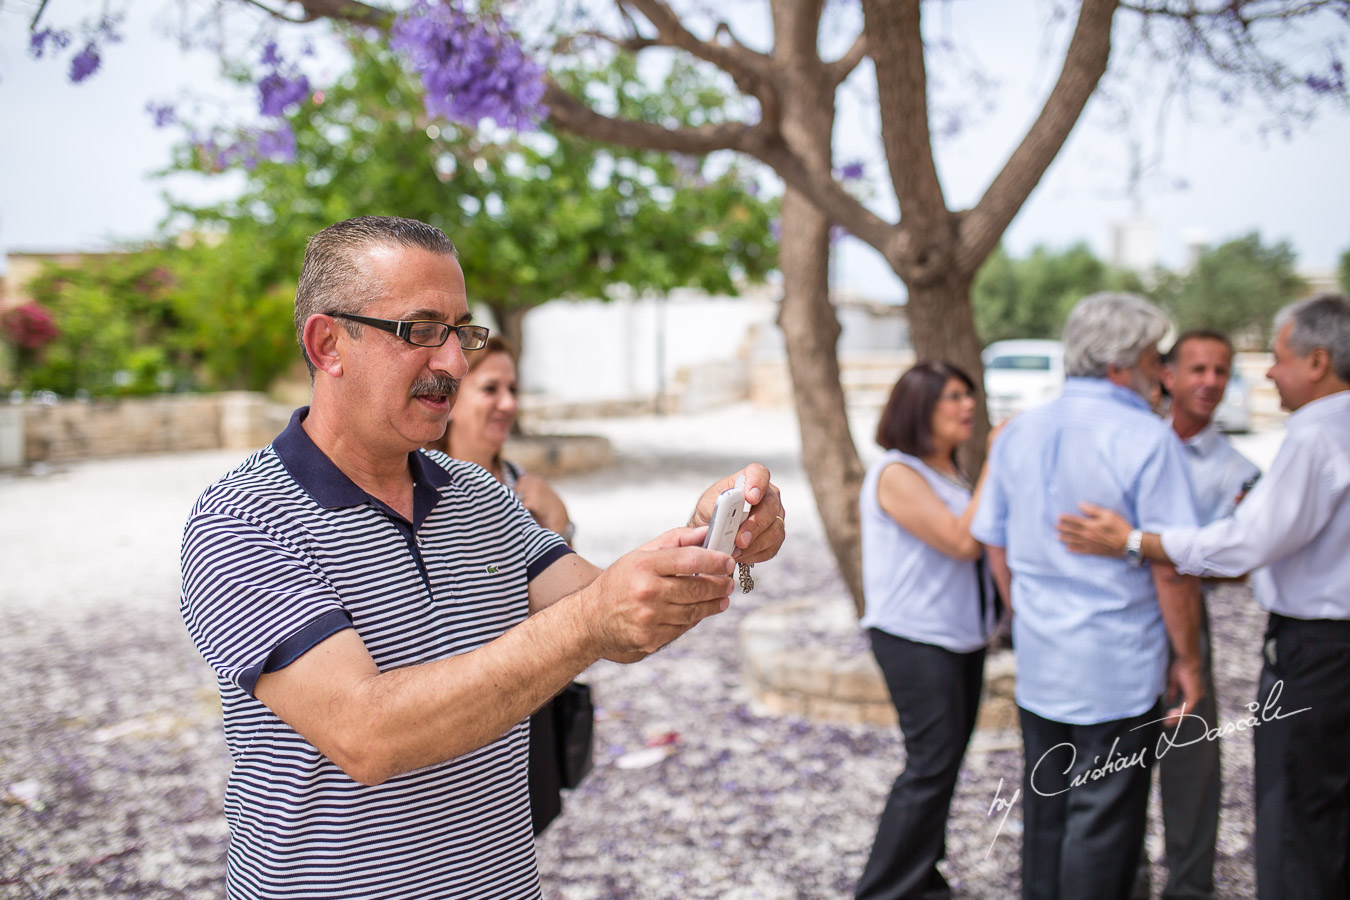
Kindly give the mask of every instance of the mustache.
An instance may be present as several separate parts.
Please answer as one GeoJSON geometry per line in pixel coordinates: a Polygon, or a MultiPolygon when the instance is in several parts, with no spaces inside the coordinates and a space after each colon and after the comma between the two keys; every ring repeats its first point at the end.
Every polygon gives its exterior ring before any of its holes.
{"type": "Polygon", "coordinates": [[[410,397],[442,396],[453,398],[457,393],[459,386],[459,380],[445,374],[439,374],[420,379],[411,386],[410,397]]]}

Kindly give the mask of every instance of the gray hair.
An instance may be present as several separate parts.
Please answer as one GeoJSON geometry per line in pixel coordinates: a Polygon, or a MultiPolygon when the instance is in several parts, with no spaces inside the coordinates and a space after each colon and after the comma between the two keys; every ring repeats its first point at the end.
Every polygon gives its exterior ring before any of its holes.
{"type": "Polygon", "coordinates": [[[1275,315],[1274,326],[1277,335],[1287,323],[1293,322],[1288,344],[1300,358],[1305,357],[1315,348],[1321,347],[1327,350],[1333,371],[1340,380],[1350,383],[1350,300],[1343,294],[1323,293],[1287,305],[1275,315]]]}
{"type": "Polygon", "coordinates": [[[1170,329],[1170,323],[1162,311],[1141,296],[1127,293],[1105,292],[1090,295],[1079,301],[1070,312],[1063,331],[1065,350],[1065,374],[1071,376],[1105,378],[1110,364],[1120,368],[1133,368],[1146,351],[1157,346],[1170,329]]]}
{"type": "MultiPolygon", "coordinates": [[[[363,258],[365,252],[379,246],[418,248],[457,259],[458,253],[452,242],[440,229],[422,222],[404,218],[380,216],[363,216],[336,223],[313,235],[307,243],[303,264],[296,291],[294,323],[298,340],[312,379],[316,369],[303,346],[303,330],[306,321],[314,314],[359,313],[384,294],[384,286],[369,271],[363,258]]],[[[357,324],[344,321],[343,326],[355,337],[360,332],[357,324]]]]}

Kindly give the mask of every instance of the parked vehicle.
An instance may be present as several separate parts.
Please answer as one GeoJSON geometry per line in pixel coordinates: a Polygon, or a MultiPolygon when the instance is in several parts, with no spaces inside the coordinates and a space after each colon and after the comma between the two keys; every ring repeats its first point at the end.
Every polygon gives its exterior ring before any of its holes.
{"type": "Polygon", "coordinates": [[[1057,340],[1000,340],[989,345],[982,353],[986,399],[991,424],[996,424],[1016,413],[1048,401],[1059,395],[1064,385],[1063,343],[1057,340]]]}
{"type": "Polygon", "coordinates": [[[1213,422],[1221,431],[1243,433],[1250,431],[1251,425],[1251,385],[1236,371],[1232,371],[1224,395],[1215,410],[1213,422]]]}

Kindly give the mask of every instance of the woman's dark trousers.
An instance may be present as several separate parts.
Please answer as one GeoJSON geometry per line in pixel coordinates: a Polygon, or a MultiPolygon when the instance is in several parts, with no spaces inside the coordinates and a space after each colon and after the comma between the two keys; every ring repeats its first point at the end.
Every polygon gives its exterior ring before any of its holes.
{"type": "Polygon", "coordinates": [[[981,696],[985,650],[960,655],[933,645],[906,640],[876,629],[869,630],[873,651],[884,675],[897,712],[906,750],[905,768],[894,783],[881,816],[872,850],[854,896],[868,900],[947,897],[950,891],[935,864],[945,857],[945,832],[948,813],[963,756],[973,730],[981,696]]]}

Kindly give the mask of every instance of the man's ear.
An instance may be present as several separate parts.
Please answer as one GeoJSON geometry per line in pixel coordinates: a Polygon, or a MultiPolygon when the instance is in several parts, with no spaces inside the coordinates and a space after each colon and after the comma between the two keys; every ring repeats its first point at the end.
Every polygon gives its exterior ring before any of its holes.
{"type": "Polygon", "coordinates": [[[338,347],[338,334],[335,320],[325,315],[313,314],[306,321],[301,335],[303,349],[316,369],[325,373],[332,377],[340,377],[342,373],[342,362],[338,347]]]}
{"type": "Polygon", "coordinates": [[[1328,376],[1332,374],[1330,354],[1326,348],[1321,346],[1316,346],[1310,350],[1306,358],[1306,366],[1311,382],[1320,383],[1328,376]]]}
{"type": "Polygon", "coordinates": [[[1175,380],[1175,371],[1171,365],[1164,365],[1161,370],[1160,375],[1161,384],[1166,391],[1170,394],[1172,393],[1175,380]]]}

